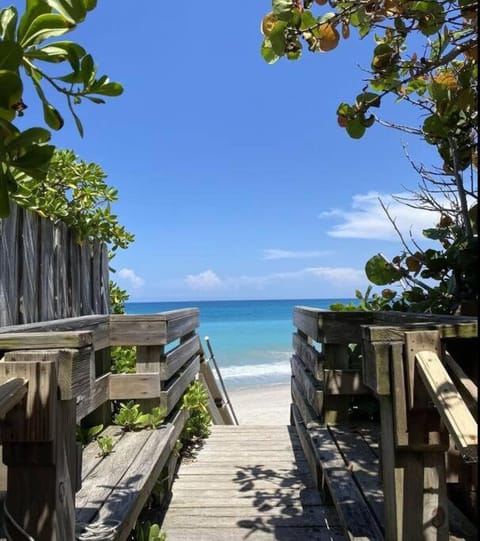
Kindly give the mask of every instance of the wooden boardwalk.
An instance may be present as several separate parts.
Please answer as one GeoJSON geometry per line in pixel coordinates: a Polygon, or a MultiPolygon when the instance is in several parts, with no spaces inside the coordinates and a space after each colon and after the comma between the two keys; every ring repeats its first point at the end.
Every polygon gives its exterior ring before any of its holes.
{"type": "Polygon", "coordinates": [[[294,428],[287,426],[212,426],[212,432],[195,459],[182,462],[172,489],[173,495],[161,529],[166,532],[168,541],[265,541],[270,540],[293,541],[340,541],[345,539],[338,516],[333,506],[323,504],[315,487],[294,428]]]}

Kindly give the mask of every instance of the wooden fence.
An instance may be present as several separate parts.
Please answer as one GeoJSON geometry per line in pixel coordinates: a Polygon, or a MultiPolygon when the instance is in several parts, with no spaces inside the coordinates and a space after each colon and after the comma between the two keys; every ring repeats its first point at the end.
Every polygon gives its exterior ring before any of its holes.
{"type": "MultiPolygon", "coordinates": [[[[195,378],[202,376],[204,381],[214,381],[196,332],[199,322],[199,309],[186,309],[155,315],[98,315],[0,328],[0,384],[7,384],[7,395],[12,397],[4,406],[0,394],[0,411],[10,410],[0,422],[0,432],[4,462],[9,466],[6,502],[6,523],[12,540],[21,541],[26,538],[21,529],[38,541],[70,541],[87,526],[101,529],[109,525],[113,528],[111,539],[125,541],[155,484],[161,477],[170,488],[177,456],[173,450],[189,414],[178,407],[186,389],[195,378]],[[166,408],[167,421],[160,429],[125,432],[112,425],[111,400],[134,400],[146,411],[155,406],[166,408]],[[105,424],[104,434],[115,442],[114,452],[102,459],[95,442],[81,450],[75,443],[75,425],[89,426],[105,424]],[[132,374],[113,374],[110,370],[110,346],[136,346],[136,372],[132,374]],[[22,400],[23,383],[27,383],[28,391],[22,400]]],[[[210,407],[213,419],[218,424],[232,423],[224,404],[219,404],[219,390],[211,382],[209,391],[210,407]]]]}
{"type": "Polygon", "coordinates": [[[60,222],[54,223],[22,208],[12,204],[11,214],[8,218],[0,220],[0,326],[19,324],[92,314],[106,314],[109,310],[109,294],[108,251],[106,246],[96,242],[77,243],[75,234],[60,222]]]}
{"type": "Polygon", "coordinates": [[[447,501],[447,484],[454,485],[467,504],[464,508],[475,521],[477,515],[477,479],[476,469],[478,442],[476,421],[478,373],[478,334],[476,318],[422,315],[397,313],[332,312],[298,306],[293,314],[297,331],[293,337],[294,354],[292,358],[292,419],[298,430],[302,444],[319,487],[328,486],[339,512],[344,518],[351,539],[363,537],[393,541],[424,539],[447,540],[449,533],[449,505],[447,501]],[[376,410],[379,415],[380,446],[372,449],[373,434],[356,426],[350,434],[343,429],[354,422],[352,405],[359,402],[367,412],[376,410]],[[356,456],[348,446],[357,439],[356,456]],[[378,489],[384,490],[381,503],[378,489]]]}

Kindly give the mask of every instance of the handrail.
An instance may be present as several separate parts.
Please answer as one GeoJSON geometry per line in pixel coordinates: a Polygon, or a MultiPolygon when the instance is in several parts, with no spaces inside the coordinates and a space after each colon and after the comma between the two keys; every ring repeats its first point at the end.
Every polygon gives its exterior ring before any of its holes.
{"type": "Polygon", "coordinates": [[[9,411],[19,403],[27,393],[27,380],[20,378],[13,378],[0,385],[0,419],[3,419],[9,411]]]}
{"type": "Polygon", "coordinates": [[[231,403],[222,377],[212,349],[209,337],[205,335],[205,339],[210,355],[210,359],[213,363],[214,366],[225,397],[225,402],[229,409],[232,415],[234,421],[236,425],[240,425],[234,411],[233,407],[231,403]]]}

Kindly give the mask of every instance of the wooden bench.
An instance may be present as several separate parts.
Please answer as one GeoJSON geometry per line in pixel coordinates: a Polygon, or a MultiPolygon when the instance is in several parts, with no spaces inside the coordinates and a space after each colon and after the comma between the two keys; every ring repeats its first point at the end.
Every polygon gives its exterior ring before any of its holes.
{"type": "Polygon", "coordinates": [[[177,456],[173,451],[187,419],[187,413],[179,408],[184,391],[198,375],[203,353],[196,329],[200,322],[198,309],[186,309],[150,316],[89,316],[4,328],[0,328],[0,351],[5,352],[0,362],[0,383],[17,378],[13,383],[6,383],[18,396],[18,403],[12,408],[8,396],[0,401],[0,413],[6,412],[0,428],[4,462],[7,466],[6,524],[13,541],[24,541],[26,532],[37,541],[69,541],[93,528],[107,539],[126,540],[159,476],[172,476],[177,456]],[[112,425],[112,400],[138,402],[144,412],[156,405],[166,409],[167,418],[160,429],[126,432],[112,425]],[[112,437],[115,444],[113,452],[103,457],[99,456],[99,447],[95,441],[83,448],[75,440],[75,427],[80,423],[86,427],[102,424],[106,427],[104,434],[112,437]],[[113,374],[110,370],[110,346],[136,346],[136,374],[113,374]],[[28,393],[18,384],[20,379],[28,382],[28,393]],[[6,411],[2,404],[9,404],[10,411],[6,411]]]}

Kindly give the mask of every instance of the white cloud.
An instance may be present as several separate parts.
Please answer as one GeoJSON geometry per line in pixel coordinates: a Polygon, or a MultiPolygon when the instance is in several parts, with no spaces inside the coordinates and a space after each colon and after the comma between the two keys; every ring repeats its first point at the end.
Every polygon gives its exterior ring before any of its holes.
{"type": "MultiPolygon", "coordinates": [[[[438,220],[439,216],[431,211],[411,208],[394,200],[392,196],[375,192],[370,192],[366,194],[360,194],[353,196],[352,205],[352,210],[333,209],[329,211],[321,213],[320,217],[337,217],[343,220],[340,224],[335,225],[328,231],[328,235],[334,237],[371,239],[393,241],[399,241],[398,236],[380,204],[379,197],[388,209],[390,215],[395,221],[397,226],[404,235],[408,236],[410,229],[415,237],[421,237],[422,229],[433,227],[438,220]]],[[[409,194],[395,194],[399,196],[405,196],[409,194]]]]}
{"type": "Polygon", "coordinates": [[[141,288],[145,283],[144,279],[137,275],[134,270],[126,268],[122,268],[117,272],[118,276],[126,282],[133,288],[141,288]]]}
{"type": "Polygon", "coordinates": [[[266,260],[287,259],[293,259],[312,258],[325,256],[331,254],[331,252],[325,251],[295,251],[279,249],[265,249],[262,253],[262,258],[266,260]]]}
{"type": "Polygon", "coordinates": [[[337,285],[343,285],[356,287],[365,282],[365,275],[363,270],[356,269],[348,267],[309,267],[294,271],[273,273],[264,275],[256,276],[243,275],[221,278],[211,269],[195,275],[188,275],[185,279],[187,286],[194,290],[204,290],[223,289],[231,291],[247,288],[255,288],[259,290],[264,289],[272,285],[288,282],[298,282],[311,278],[337,285]]]}
{"type": "Polygon", "coordinates": [[[188,275],[185,279],[186,284],[192,289],[196,290],[215,289],[223,285],[222,281],[216,273],[211,270],[207,270],[196,275],[192,274],[188,275]]]}

